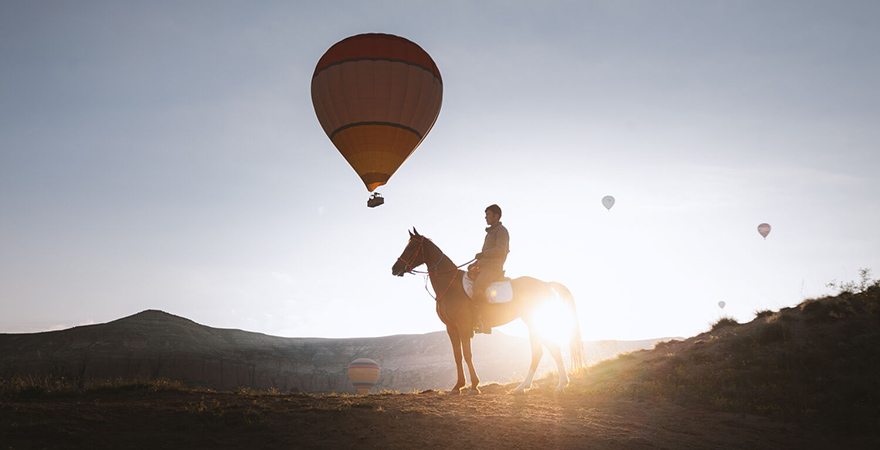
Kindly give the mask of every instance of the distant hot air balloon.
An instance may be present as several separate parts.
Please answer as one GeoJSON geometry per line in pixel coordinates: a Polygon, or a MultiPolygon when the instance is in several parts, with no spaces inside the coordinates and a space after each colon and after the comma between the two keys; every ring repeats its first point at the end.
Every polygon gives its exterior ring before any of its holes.
{"type": "Polygon", "coordinates": [[[771,230],[771,226],[770,225],[766,223],[762,223],[757,228],[759,233],[766,239],[767,235],[769,234],[771,230]]]}
{"type": "Polygon", "coordinates": [[[615,202],[615,201],[614,197],[609,195],[610,196],[605,196],[602,200],[602,204],[609,210],[611,209],[615,202]]]}
{"type": "MultiPolygon", "coordinates": [[[[311,83],[311,93],[316,115],[325,132],[341,154],[361,178],[369,192],[384,184],[421,143],[436,121],[441,107],[443,85],[439,70],[430,56],[418,45],[404,38],[387,34],[363,34],[349,37],[333,45],[318,61],[311,83]]],[[[372,198],[382,199],[376,193],[372,198]]]]}
{"type": "Polygon", "coordinates": [[[365,394],[373,387],[379,378],[380,374],[380,369],[378,363],[368,358],[359,358],[352,362],[348,368],[348,375],[350,380],[360,394],[365,394]]]}
{"type": "Polygon", "coordinates": [[[718,304],[718,306],[723,310],[726,305],[727,304],[723,301],[719,301],[718,304]]]}

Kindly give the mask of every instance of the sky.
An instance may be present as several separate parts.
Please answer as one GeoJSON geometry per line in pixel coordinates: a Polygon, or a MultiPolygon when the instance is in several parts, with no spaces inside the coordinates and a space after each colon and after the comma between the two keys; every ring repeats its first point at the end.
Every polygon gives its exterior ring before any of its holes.
{"type": "MultiPolygon", "coordinates": [[[[880,273],[880,2],[872,1],[588,1],[170,1],[0,1],[0,333],[30,333],[111,321],[148,309],[162,310],[212,327],[242,329],[276,336],[346,338],[442,331],[423,275],[391,276],[391,269],[414,227],[459,265],[470,260],[483,244],[485,206],[499,204],[511,238],[506,274],[562,282],[574,293],[584,340],[696,336],[724,315],[746,323],[759,311],[795,306],[803,300],[835,293],[826,283],[858,280],[861,267],[880,273]],[[376,209],[366,208],[367,190],[321,129],[311,101],[310,82],[317,61],[331,45],[349,36],[369,32],[396,34],[417,43],[433,57],[444,79],[443,105],[432,131],[381,191],[387,202],[376,209]],[[756,230],[764,221],[773,227],[766,240],[756,230]],[[617,198],[611,211],[600,204],[606,194],[617,198]]],[[[523,334],[523,325],[509,325],[500,331],[523,334]]]]}

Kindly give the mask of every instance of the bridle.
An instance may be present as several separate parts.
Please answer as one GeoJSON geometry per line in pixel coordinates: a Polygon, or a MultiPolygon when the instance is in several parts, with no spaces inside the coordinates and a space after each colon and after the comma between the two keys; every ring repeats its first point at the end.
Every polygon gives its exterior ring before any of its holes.
{"type": "MultiPolygon", "coordinates": [[[[431,270],[439,266],[445,256],[441,251],[441,253],[437,263],[429,267],[427,272],[416,271],[414,268],[422,264],[413,265],[420,252],[423,254],[423,263],[428,264],[425,260],[426,256],[427,256],[424,247],[426,237],[422,236],[414,236],[410,238],[416,240],[419,244],[409,261],[403,259],[402,256],[397,259],[405,264],[404,272],[409,273],[432,274],[431,270]]],[[[438,271],[433,273],[439,273],[438,271]]]]}
{"type": "MultiPolygon", "coordinates": [[[[423,256],[423,263],[428,264],[425,260],[426,256],[425,247],[425,236],[412,236],[411,239],[416,239],[419,245],[412,256],[408,261],[403,259],[402,256],[397,259],[405,264],[404,272],[414,274],[425,274],[425,289],[431,295],[428,289],[428,280],[430,275],[457,271],[458,269],[476,261],[476,258],[469,261],[461,265],[453,267],[452,269],[441,271],[431,271],[438,267],[445,257],[441,250],[439,259],[433,266],[429,266],[425,272],[415,270],[413,265],[420,252],[423,256]]],[[[446,288],[439,296],[432,296],[438,303],[449,290],[454,283],[456,277],[452,276],[446,288]]]]}

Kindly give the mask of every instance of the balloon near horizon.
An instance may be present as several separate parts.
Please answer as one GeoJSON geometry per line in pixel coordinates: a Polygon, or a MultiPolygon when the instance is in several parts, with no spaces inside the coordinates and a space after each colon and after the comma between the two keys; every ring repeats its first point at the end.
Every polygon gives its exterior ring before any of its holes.
{"type": "Polygon", "coordinates": [[[349,379],[357,390],[359,394],[363,395],[370,391],[375,385],[379,378],[380,374],[380,367],[376,361],[366,358],[359,358],[349,364],[348,371],[349,379]]]}
{"type": "MultiPolygon", "coordinates": [[[[370,192],[387,183],[390,178],[422,142],[433,126],[439,114],[442,101],[443,82],[435,62],[420,46],[404,38],[388,34],[369,33],[348,37],[330,47],[317,64],[311,81],[311,95],[316,115],[324,131],[370,192]]],[[[378,206],[381,201],[368,202],[368,206],[378,206]]],[[[377,192],[370,199],[382,198],[377,192]]]]}

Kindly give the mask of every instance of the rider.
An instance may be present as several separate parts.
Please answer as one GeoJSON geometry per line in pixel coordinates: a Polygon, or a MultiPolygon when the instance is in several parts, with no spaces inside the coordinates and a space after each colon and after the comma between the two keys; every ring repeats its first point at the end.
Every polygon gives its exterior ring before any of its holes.
{"type": "Polygon", "coordinates": [[[497,204],[492,204],[485,209],[485,219],[488,226],[481,253],[475,255],[476,262],[471,266],[476,266],[478,275],[473,285],[473,297],[477,318],[474,332],[490,334],[492,329],[482,324],[481,310],[489,303],[485,293],[491,283],[503,278],[504,274],[503,265],[509,252],[509,232],[502,224],[500,220],[502,213],[501,209],[497,204]]]}

